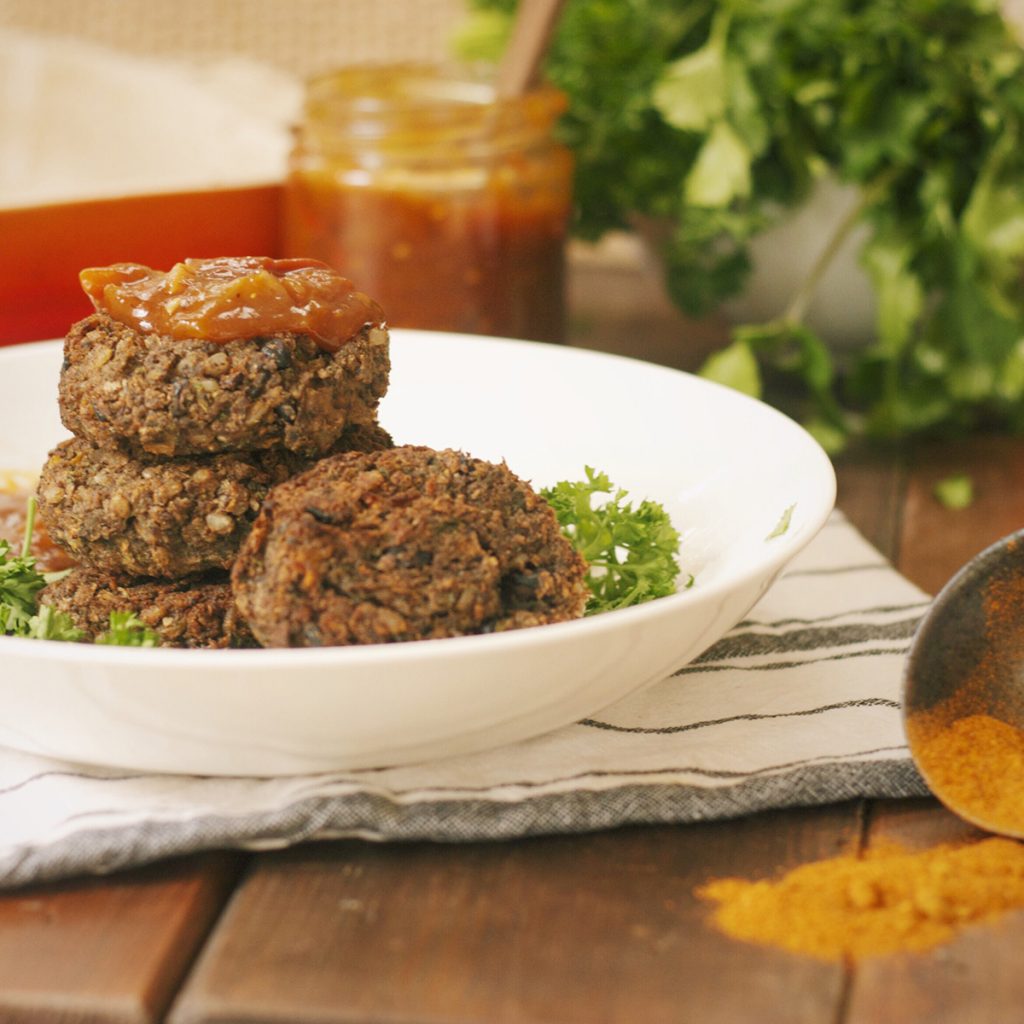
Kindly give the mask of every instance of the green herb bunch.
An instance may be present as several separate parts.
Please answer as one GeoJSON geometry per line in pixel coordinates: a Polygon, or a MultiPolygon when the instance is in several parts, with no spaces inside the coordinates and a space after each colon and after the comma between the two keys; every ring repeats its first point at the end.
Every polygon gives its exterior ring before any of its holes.
{"type": "MultiPolygon", "coordinates": [[[[64,577],[68,570],[46,573],[41,572],[31,551],[37,505],[33,497],[28,502],[24,539],[20,553],[15,555],[8,540],[0,539],[0,634],[28,638],[75,642],[82,640],[84,633],[75,626],[69,615],[37,602],[40,593],[47,584],[64,577]]],[[[158,635],[143,624],[133,612],[110,612],[108,629],[96,637],[95,644],[153,647],[158,645],[158,635]]]]}
{"type": "Polygon", "coordinates": [[[14,556],[10,543],[0,538],[0,635],[11,635],[30,638],[76,641],[83,636],[66,614],[57,612],[46,606],[40,607],[37,603],[38,594],[47,584],[63,576],[63,572],[45,574],[38,570],[35,557],[30,552],[36,512],[36,502],[31,498],[28,503],[24,540],[19,554],[14,556]]]}
{"type": "Polygon", "coordinates": [[[554,510],[563,533],[583,556],[590,567],[586,579],[592,594],[584,613],[589,615],[637,604],[673,593],[680,569],[677,560],[680,538],[663,506],[651,500],[645,500],[635,507],[626,500],[628,492],[613,485],[607,475],[587,466],[584,481],[560,481],[550,488],[542,489],[541,494],[554,510]],[[602,501],[593,499],[600,495],[608,496],[602,501]]]}
{"type": "MultiPolygon", "coordinates": [[[[568,0],[547,65],[548,76],[571,100],[562,130],[576,157],[577,234],[593,240],[609,229],[656,225],[668,290],[682,310],[700,316],[742,290],[749,267],[748,241],[806,198],[815,182],[827,175],[858,188],[861,203],[831,239],[822,238],[822,260],[774,321],[735,328],[730,346],[710,359],[705,374],[768,397],[798,416],[833,450],[852,435],[888,439],[945,431],[994,427],[1024,429],[1024,53],[992,0],[590,0],[568,0]],[[860,258],[876,289],[878,313],[875,341],[838,370],[827,346],[804,322],[805,308],[829,256],[858,223],[871,229],[860,258]]],[[[496,57],[506,36],[515,0],[473,0],[475,9],[457,45],[466,57],[496,57]]]]}

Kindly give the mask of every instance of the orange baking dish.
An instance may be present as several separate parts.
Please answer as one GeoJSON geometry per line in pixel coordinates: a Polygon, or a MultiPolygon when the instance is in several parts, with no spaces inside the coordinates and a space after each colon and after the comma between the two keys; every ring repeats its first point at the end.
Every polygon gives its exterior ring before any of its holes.
{"type": "Polygon", "coordinates": [[[164,269],[185,258],[230,255],[279,255],[280,186],[272,184],[250,187],[134,196],[0,210],[0,345],[64,336],[70,324],[88,314],[92,308],[77,280],[82,267],[129,261],[164,269]]]}

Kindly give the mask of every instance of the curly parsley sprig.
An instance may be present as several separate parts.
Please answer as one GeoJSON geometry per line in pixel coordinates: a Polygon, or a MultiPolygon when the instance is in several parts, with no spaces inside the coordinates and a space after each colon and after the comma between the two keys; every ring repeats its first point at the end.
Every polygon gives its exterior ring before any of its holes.
{"type": "Polygon", "coordinates": [[[133,611],[111,611],[109,629],[96,637],[94,643],[102,645],[152,647],[158,646],[159,642],[158,634],[143,623],[133,611]]]}
{"type": "MultiPolygon", "coordinates": [[[[70,616],[49,606],[38,604],[38,595],[46,585],[64,577],[69,570],[47,573],[39,571],[36,558],[30,553],[37,507],[36,499],[31,496],[28,500],[24,538],[20,554],[14,556],[9,541],[0,538],[0,635],[74,642],[82,640],[84,633],[75,626],[70,616]]],[[[96,638],[95,643],[125,646],[157,646],[157,634],[148,628],[131,612],[111,612],[109,629],[96,638]]]]}
{"type": "Polygon", "coordinates": [[[10,543],[0,539],[0,632],[13,635],[27,635],[30,620],[36,611],[36,596],[45,584],[43,576],[34,569],[35,559],[27,556],[12,557],[10,543]]]}
{"type": "Polygon", "coordinates": [[[64,573],[43,573],[38,570],[36,558],[30,552],[37,505],[34,497],[28,500],[25,531],[21,553],[13,557],[10,542],[0,539],[0,632],[7,635],[35,638],[78,640],[82,633],[75,629],[68,616],[48,608],[37,608],[37,595],[47,584],[61,577],[64,573]]]}
{"type": "Polygon", "coordinates": [[[680,570],[677,558],[681,538],[662,505],[646,499],[635,508],[627,500],[628,492],[613,485],[606,474],[587,466],[585,481],[562,481],[540,492],[553,509],[564,534],[574,545],[590,566],[586,581],[592,592],[585,614],[590,615],[647,601],[673,593],[680,570]],[[594,502],[594,496],[608,494],[607,500],[594,502]]]}

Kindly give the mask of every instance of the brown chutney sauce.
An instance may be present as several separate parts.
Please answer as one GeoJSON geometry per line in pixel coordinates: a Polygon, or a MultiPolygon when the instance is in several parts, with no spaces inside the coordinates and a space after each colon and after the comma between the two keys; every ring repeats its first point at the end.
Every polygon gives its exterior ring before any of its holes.
{"type": "Polygon", "coordinates": [[[97,310],[130,327],[182,340],[197,339],[220,343],[282,332],[311,335],[323,349],[333,353],[368,325],[382,326],[385,318],[380,306],[333,269],[318,260],[257,257],[222,257],[207,259],[185,259],[166,273],[135,263],[120,263],[105,267],[88,268],[80,272],[81,285],[97,310]]]}
{"type": "Polygon", "coordinates": [[[546,85],[515,97],[501,96],[487,74],[411,64],[343,68],[309,82],[302,123],[298,126],[284,193],[283,248],[287,255],[321,258],[380,300],[392,326],[553,341],[565,340],[565,243],[572,206],[573,156],[554,136],[554,124],[566,108],[565,95],[546,85]]]}
{"type": "MultiPolygon", "coordinates": [[[[31,496],[31,490],[17,486],[4,487],[5,482],[0,477],[0,540],[9,541],[12,556],[21,554],[27,518],[28,502],[31,496]]],[[[37,517],[34,524],[30,553],[36,557],[38,568],[44,572],[59,571],[70,567],[75,564],[68,554],[54,542],[37,517]]]]}

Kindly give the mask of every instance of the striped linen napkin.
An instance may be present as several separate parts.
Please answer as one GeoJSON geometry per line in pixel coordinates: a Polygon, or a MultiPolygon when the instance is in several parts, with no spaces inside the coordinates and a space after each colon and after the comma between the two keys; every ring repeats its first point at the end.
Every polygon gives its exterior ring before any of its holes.
{"type": "Polygon", "coordinates": [[[106,872],[192,851],[217,848],[268,849],[313,839],[348,837],[458,841],[506,838],[539,833],[579,832],[635,823],[679,823],[731,817],[771,808],[828,803],[851,798],[923,795],[927,791],[905,748],[899,706],[902,667],[912,634],[930,599],[899,575],[838,511],[744,620],[691,665],[596,715],[547,735],[492,751],[411,766],[272,779],[165,776],[79,766],[0,749],[0,886],[9,887],[76,874],[106,872]]]}

